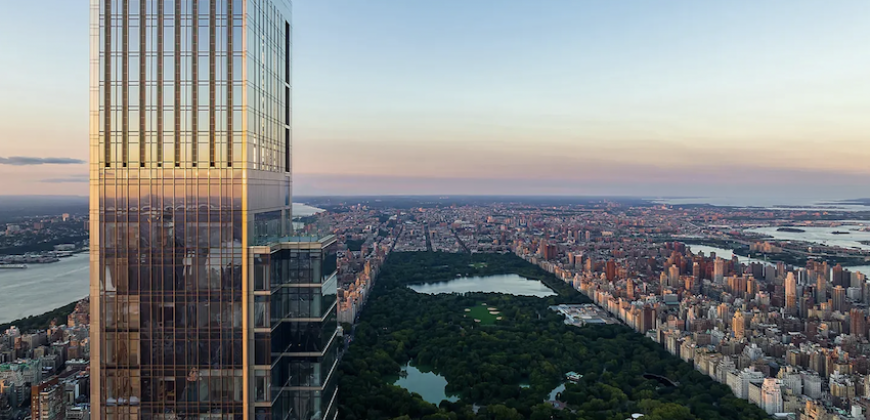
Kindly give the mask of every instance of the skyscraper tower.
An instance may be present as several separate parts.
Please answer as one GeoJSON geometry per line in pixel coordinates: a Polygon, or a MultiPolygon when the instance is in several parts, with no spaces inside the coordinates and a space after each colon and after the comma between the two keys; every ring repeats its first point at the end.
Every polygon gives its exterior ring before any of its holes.
{"type": "Polygon", "coordinates": [[[680,276],[680,271],[678,265],[670,265],[668,272],[669,272],[668,279],[668,286],[675,288],[679,288],[680,276]]]}
{"type": "Polygon", "coordinates": [[[719,257],[714,260],[714,269],[713,280],[715,284],[724,284],[725,266],[725,261],[719,257]]]}
{"type": "Polygon", "coordinates": [[[831,273],[831,281],[834,287],[839,286],[849,287],[849,281],[844,278],[844,270],[842,266],[838,263],[832,268],[831,273]]]}
{"type": "Polygon", "coordinates": [[[816,288],[816,303],[819,304],[827,302],[827,285],[826,278],[822,275],[818,275],[817,279],[816,288]]]}
{"type": "Polygon", "coordinates": [[[717,317],[725,323],[727,323],[729,317],[731,317],[730,310],[727,304],[723,302],[724,303],[720,303],[717,307],[717,317]]]}
{"type": "Polygon", "coordinates": [[[738,309],[735,313],[732,320],[732,328],[735,338],[739,340],[745,337],[745,320],[743,312],[738,309]]]}
{"type": "Polygon", "coordinates": [[[850,319],[850,334],[857,336],[866,336],[867,334],[866,318],[863,311],[858,308],[854,308],[849,311],[850,319]]]}
{"type": "Polygon", "coordinates": [[[789,272],[786,277],[785,284],[785,303],[786,313],[792,316],[797,315],[798,311],[797,292],[797,282],[793,272],[789,272]]]}
{"type": "Polygon", "coordinates": [[[846,308],[846,296],[845,289],[841,286],[837,286],[833,288],[832,298],[833,304],[833,311],[837,311],[844,312],[846,308]]]}
{"type": "Polygon", "coordinates": [[[173,419],[211,417],[242,419],[331,419],[335,417],[333,374],[337,355],[336,290],[334,238],[313,226],[294,230],[291,208],[291,13],[289,0],[91,0],[90,120],[91,234],[91,398],[93,419],[173,419]]]}

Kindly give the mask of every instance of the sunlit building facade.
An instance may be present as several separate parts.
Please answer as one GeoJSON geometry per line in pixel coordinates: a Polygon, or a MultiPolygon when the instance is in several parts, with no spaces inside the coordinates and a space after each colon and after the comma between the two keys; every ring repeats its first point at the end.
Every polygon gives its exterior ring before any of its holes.
{"type": "Polygon", "coordinates": [[[91,0],[90,120],[91,238],[91,409],[93,419],[176,419],[199,418],[244,419],[332,419],[336,415],[334,377],[337,351],[336,292],[334,238],[323,227],[294,225],[291,203],[291,13],[289,0],[91,0]]]}

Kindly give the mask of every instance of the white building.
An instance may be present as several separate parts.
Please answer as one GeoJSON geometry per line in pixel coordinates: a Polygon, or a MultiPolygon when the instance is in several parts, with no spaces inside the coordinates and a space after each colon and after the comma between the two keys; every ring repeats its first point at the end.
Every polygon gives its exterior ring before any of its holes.
{"type": "Polygon", "coordinates": [[[769,414],[779,413],[783,411],[783,400],[780,381],[774,378],[765,378],[761,390],[761,407],[769,414]]]}
{"type": "Polygon", "coordinates": [[[743,354],[747,357],[752,361],[758,360],[764,356],[763,350],[754,343],[750,345],[743,348],[743,354]]]}
{"type": "Polygon", "coordinates": [[[733,360],[730,356],[726,356],[721,359],[716,369],[716,380],[721,383],[726,384],[728,380],[728,374],[735,371],[736,367],[733,360]]]}
{"type": "Polygon", "coordinates": [[[801,375],[803,386],[803,394],[811,398],[816,399],[821,398],[822,394],[822,380],[817,374],[808,372],[802,372],[801,375]]]}
{"type": "Polygon", "coordinates": [[[738,397],[744,399],[749,399],[749,394],[750,384],[761,384],[764,380],[765,377],[763,373],[755,370],[755,369],[751,367],[740,371],[736,371],[728,374],[728,384],[732,389],[733,393],[738,397]]]}
{"type": "Polygon", "coordinates": [[[783,387],[792,391],[794,395],[799,395],[802,393],[803,383],[801,375],[794,367],[789,366],[780,370],[780,371],[777,377],[781,382],[783,387]]]}

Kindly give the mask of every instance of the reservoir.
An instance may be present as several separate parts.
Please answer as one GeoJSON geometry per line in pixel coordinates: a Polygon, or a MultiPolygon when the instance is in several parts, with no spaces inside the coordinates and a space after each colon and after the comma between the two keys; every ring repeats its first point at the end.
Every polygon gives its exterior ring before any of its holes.
{"type": "Polygon", "coordinates": [[[443,282],[418,284],[409,286],[414,292],[429,294],[482,292],[487,293],[500,293],[523,296],[549,297],[557,294],[538,280],[531,280],[515,274],[481,276],[465,277],[443,282]]]}
{"type": "Polygon", "coordinates": [[[84,298],[89,295],[89,253],[81,253],[62,259],[58,262],[45,264],[29,264],[27,269],[6,269],[0,270],[0,322],[7,322],[33,315],[38,315],[84,298]]]}
{"type": "Polygon", "coordinates": [[[409,392],[420,394],[424,400],[433,404],[437,405],[443,400],[447,400],[453,402],[458,401],[457,397],[447,395],[445,389],[447,382],[443,377],[432,372],[424,372],[409,363],[402,367],[402,371],[405,375],[402,376],[392,384],[406,388],[409,392]]]}

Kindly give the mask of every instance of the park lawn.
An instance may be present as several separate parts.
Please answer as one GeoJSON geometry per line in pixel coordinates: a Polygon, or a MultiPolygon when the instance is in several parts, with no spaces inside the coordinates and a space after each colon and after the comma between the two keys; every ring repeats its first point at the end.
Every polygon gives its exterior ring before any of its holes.
{"type": "Polygon", "coordinates": [[[469,266],[475,269],[480,269],[485,268],[487,267],[487,263],[483,262],[479,262],[475,263],[469,264],[469,266]]]}
{"type": "Polygon", "coordinates": [[[471,310],[467,313],[471,318],[480,320],[480,325],[492,325],[496,322],[498,315],[494,315],[489,313],[488,309],[488,305],[477,305],[470,308],[471,310]]]}

